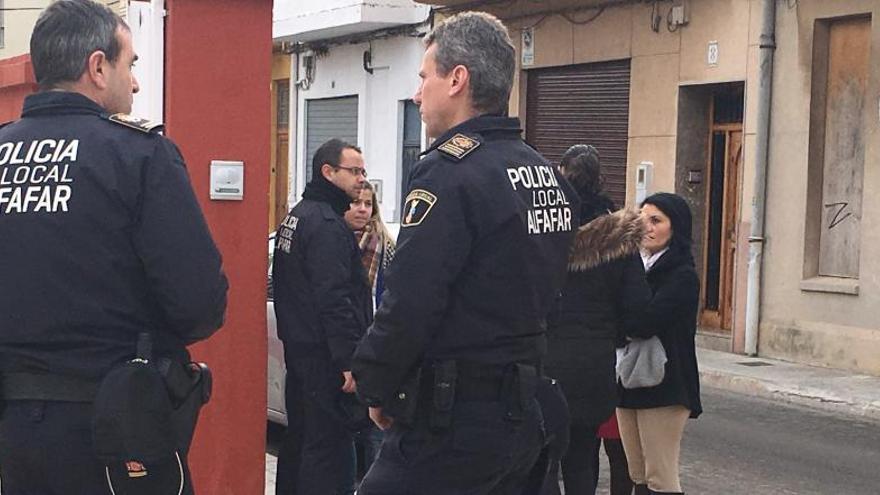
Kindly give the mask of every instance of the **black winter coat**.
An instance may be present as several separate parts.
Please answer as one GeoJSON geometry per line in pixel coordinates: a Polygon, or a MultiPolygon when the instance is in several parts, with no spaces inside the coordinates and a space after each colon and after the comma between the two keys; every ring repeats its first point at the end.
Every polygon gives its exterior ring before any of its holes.
{"type": "Polygon", "coordinates": [[[647,338],[655,335],[659,336],[668,357],[663,381],[659,386],[629,390],[621,388],[621,408],[641,409],[677,405],[683,405],[691,411],[691,417],[695,418],[702,413],[699,379],[695,348],[696,324],[699,294],[699,281],[689,249],[671,249],[661,257],[646,275],[653,294],[650,302],[644,309],[643,314],[646,325],[638,330],[626,333],[629,337],[647,338]]]}
{"type": "Polygon", "coordinates": [[[568,276],[559,301],[557,311],[548,318],[548,353],[545,360],[545,373],[559,381],[568,401],[573,423],[598,426],[612,414],[618,402],[615,375],[615,344],[623,332],[632,331],[640,325],[640,312],[647,303],[651,294],[639,253],[642,229],[637,212],[622,210],[612,214],[599,217],[579,229],[571,255],[568,276]]]}
{"type": "Polygon", "coordinates": [[[353,233],[342,218],[351,201],[344,192],[321,178],[317,178],[308,185],[301,202],[295,205],[278,229],[273,264],[274,305],[278,326],[278,335],[285,345],[285,356],[293,358],[330,358],[338,370],[350,370],[351,357],[372,316],[369,286],[361,260],[361,254],[353,233]]]}

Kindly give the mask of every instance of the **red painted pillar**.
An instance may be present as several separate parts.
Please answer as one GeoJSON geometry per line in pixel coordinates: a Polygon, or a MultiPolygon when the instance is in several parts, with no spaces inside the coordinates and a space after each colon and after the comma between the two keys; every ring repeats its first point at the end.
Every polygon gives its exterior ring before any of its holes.
{"type": "Polygon", "coordinates": [[[266,295],[269,163],[270,159],[270,90],[272,39],[272,0],[167,0],[165,63],[165,110],[166,134],[178,144],[187,162],[194,188],[222,253],[230,282],[229,305],[225,326],[213,338],[192,348],[194,358],[208,362],[214,371],[216,393],[200,419],[191,456],[195,487],[199,495],[255,495],[264,493],[266,406],[266,295]],[[209,164],[212,159],[245,161],[244,201],[210,201],[209,196],[209,164]]]}
{"type": "Polygon", "coordinates": [[[20,118],[24,98],[37,90],[29,54],[27,54],[0,60],[0,124],[20,118]]]}

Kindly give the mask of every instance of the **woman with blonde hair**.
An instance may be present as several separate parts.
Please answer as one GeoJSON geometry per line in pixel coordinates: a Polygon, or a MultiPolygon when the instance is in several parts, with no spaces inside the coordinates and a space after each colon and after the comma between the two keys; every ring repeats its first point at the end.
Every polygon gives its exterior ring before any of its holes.
{"type": "MultiPolygon", "coordinates": [[[[362,260],[373,297],[373,310],[379,307],[384,289],[384,272],[393,258],[395,250],[395,240],[382,221],[374,188],[369,182],[365,182],[358,199],[354,200],[344,216],[346,222],[355,235],[362,253],[362,260]]],[[[356,435],[356,442],[363,450],[363,460],[358,475],[365,475],[378,453],[384,436],[375,424],[371,424],[356,435]]]]}
{"type": "Polygon", "coordinates": [[[362,253],[362,260],[366,271],[373,296],[374,309],[379,306],[384,288],[384,271],[393,259],[396,246],[395,241],[382,220],[374,188],[366,181],[358,199],[352,202],[351,208],[345,213],[345,220],[356,236],[362,253]]]}

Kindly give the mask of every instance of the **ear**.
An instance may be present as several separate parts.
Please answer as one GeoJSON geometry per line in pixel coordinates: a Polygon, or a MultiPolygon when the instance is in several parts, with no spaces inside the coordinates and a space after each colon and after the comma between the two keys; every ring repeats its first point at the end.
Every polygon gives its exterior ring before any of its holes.
{"type": "Polygon", "coordinates": [[[88,57],[86,70],[84,75],[99,89],[106,89],[107,87],[106,69],[109,63],[104,52],[99,50],[94,52],[88,57]]]}
{"type": "Polygon", "coordinates": [[[322,176],[329,181],[331,181],[332,173],[334,169],[331,164],[326,163],[322,165],[321,170],[322,176]]]}
{"type": "Polygon", "coordinates": [[[455,96],[460,94],[464,91],[466,91],[469,86],[469,70],[464,65],[456,65],[451,71],[451,85],[449,91],[449,96],[455,96]]]}

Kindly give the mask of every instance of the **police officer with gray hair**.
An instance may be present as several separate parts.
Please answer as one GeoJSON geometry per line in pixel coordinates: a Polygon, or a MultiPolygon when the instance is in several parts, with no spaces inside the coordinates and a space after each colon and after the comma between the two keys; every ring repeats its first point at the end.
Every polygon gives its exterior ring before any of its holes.
{"type": "MultiPolygon", "coordinates": [[[[186,346],[209,337],[223,324],[228,285],[217,250],[192,189],[183,159],[173,143],[158,133],[160,126],[128,116],[138,84],[131,71],[136,58],[128,25],[107,7],[89,0],[57,0],[37,19],[29,50],[40,91],[26,98],[20,120],[0,127],[0,367],[4,408],[0,422],[0,473],[4,495],[111,494],[110,477],[144,486],[167,486],[147,493],[193,493],[181,454],[160,463],[131,458],[111,466],[98,459],[92,430],[96,400],[104,377],[135,358],[140,336],[152,336],[152,354],[183,366],[190,361],[186,346]],[[147,484],[158,476],[163,478],[158,485],[147,484]]],[[[174,425],[160,424],[161,431],[132,431],[135,436],[165,435],[174,425]]],[[[135,386],[120,401],[139,393],[135,386]]],[[[148,419],[154,408],[142,411],[148,419]]]]}
{"type": "Polygon", "coordinates": [[[564,278],[570,242],[578,225],[578,197],[553,166],[522,140],[519,120],[506,117],[515,66],[515,51],[505,27],[494,17],[481,13],[463,13],[451,17],[428,34],[420,72],[421,84],[414,98],[433,143],[413,170],[404,209],[396,256],[386,273],[386,291],[374,322],[356,350],[352,366],[361,399],[369,405],[372,419],[387,432],[381,451],[358,491],[359,495],[392,494],[519,494],[544,442],[541,408],[536,398],[540,362],[545,346],[545,320],[564,278]]]}

